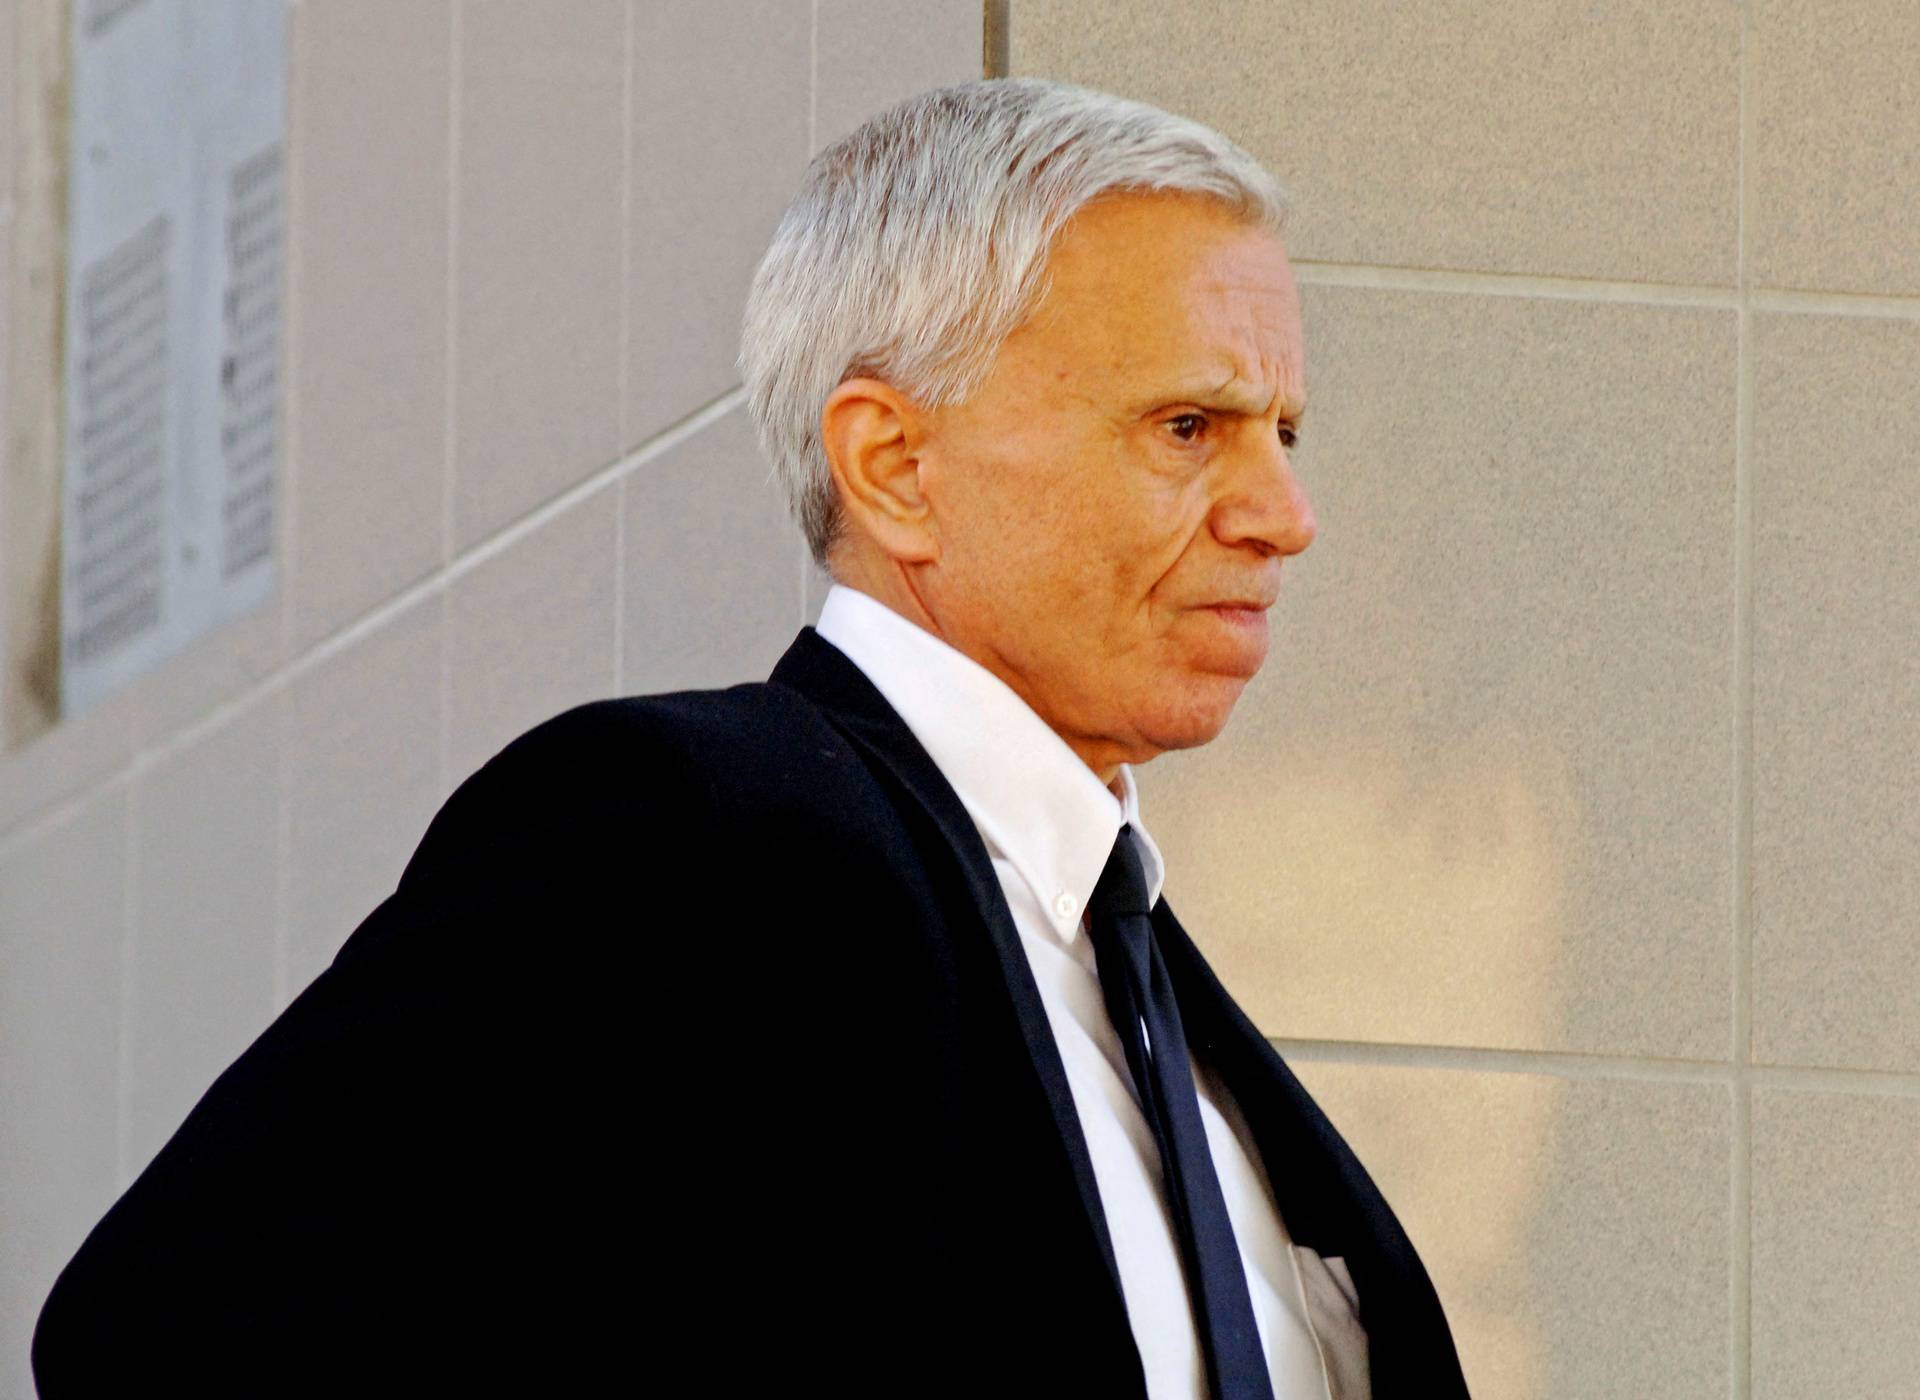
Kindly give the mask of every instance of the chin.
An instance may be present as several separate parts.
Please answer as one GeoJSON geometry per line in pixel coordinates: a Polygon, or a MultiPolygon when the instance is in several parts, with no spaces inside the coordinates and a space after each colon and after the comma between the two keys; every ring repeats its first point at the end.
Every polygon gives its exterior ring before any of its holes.
{"type": "Polygon", "coordinates": [[[1236,677],[1206,677],[1194,683],[1184,695],[1158,715],[1148,734],[1158,750],[1167,751],[1203,746],[1216,738],[1225,728],[1246,681],[1236,677]]]}

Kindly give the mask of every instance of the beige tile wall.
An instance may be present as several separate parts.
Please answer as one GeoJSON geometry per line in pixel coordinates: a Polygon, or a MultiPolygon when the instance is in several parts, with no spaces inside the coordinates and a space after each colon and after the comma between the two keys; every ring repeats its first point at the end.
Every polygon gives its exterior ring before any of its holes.
{"type": "Polygon", "coordinates": [[[1904,1395],[1914,1390],[1914,1355],[1920,1354],[1920,1265],[1913,1247],[1916,1161],[1920,1161],[1920,1107],[1909,1094],[1839,1092],[1770,1087],[1755,1094],[1752,1112],[1752,1193],[1753,1395],[1761,1397],[1904,1395]]]}
{"type": "Polygon", "coordinates": [[[445,562],[442,523],[448,443],[451,91],[453,85],[451,0],[395,5],[383,0],[338,0],[300,7],[294,16],[289,97],[291,364],[297,449],[291,454],[293,549],[281,557],[293,578],[291,651],[297,654],[445,562]],[[307,489],[302,476],[324,481],[325,489],[307,489]]]}
{"type": "MultiPolygon", "coordinates": [[[[751,439],[734,370],[738,320],[749,274],[811,151],[880,106],[925,87],[980,74],[980,0],[877,4],[827,0],[297,0],[292,9],[288,451],[280,530],[281,586],[269,606],[201,639],[137,684],[0,758],[0,1399],[30,1395],[26,1341],[53,1273],[211,1083],[391,889],[432,814],[459,781],[527,726],[588,698],[761,678],[808,614],[806,554],[751,439]]],[[[0,3],[0,169],[10,168],[11,22],[14,6],[0,3]]],[[[14,209],[0,193],[0,253],[14,209]]]]}
{"type": "Polygon", "coordinates": [[[1920,1073],[1920,826],[1913,814],[1920,776],[1920,472],[1920,321],[1768,313],[1755,316],[1753,473],[1755,585],[1753,736],[1755,767],[1753,834],[1754,1055],[1759,1062],[1920,1073]]]}
{"type": "Polygon", "coordinates": [[[1448,1067],[1342,1062],[1295,1055],[1299,1076],[1360,1156],[1436,1274],[1475,1397],[1523,1395],[1588,1400],[1639,1400],[1651,1396],[1720,1397],[1729,1393],[1729,1210],[1726,1170],[1731,1144],[1731,1097],[1725,1083],[1536,1071],[1493,1073],[1467,1063],[1448,1067]]]}
{"type": "Polygon", "coordinates": [[[1323,1102],[1403,1214],[1449,1308],[1475,1397],[1829,1397],[1920,1394],[1920,1279],[1908,1259],[1920,1220],[1920,636],[1920,247],[1911,233],[1920,141],[1920,12],[1902,0],[1531,1],[1494,7],[1465,0],[1008,0],[1009,70],[1088,83],[1175,107],[1218,125],[1268,162],[1297,198],[1288,242],[1303,286],[1311,408],[1296,461],[1321,529],[1284,582],[1273,653],[1221,740],[1144,770],[1144,813],[1169,856],[1168,896],[1230,985],[1323,1102]]]}
{"type": "Polygon", "coordinates": [[[456,11],[454,50],[460,76],[455,98],[453,432],[451,553],[463,551],[615,459],[620,451],[623,225],[630,188],[625,172],[629,5],[626,0],[525,0],[513,4],[467,3],[456,11]]]}
{"type": "Polygon", "coordinates": [[[27,1343],[40,1303],[54,1275],[124,1184],[125,1114],[129,1082],[123,978],[130,965],[130,870],[134,833],[132,784],[124,774],[97,785],[82,803],[70,804],[8,842],[0,854],[0,1066],[0,1218],[6,1222],[0,1233],[0,1383],[8,1396],[28,1396],[27,1343]]]}
{"type": "MultiPolygon", "coordinates": [[[[1215,122],[1267,159],[1294,191],[1314,405],[1299,463],[1322,533],[1290,572],[1269,667],[1218,744],[1146,769],[1146,804],[1184,920],[1372,1168],[1421,1247],[1454,1320],[1476,1397],[1902,1395],[1920,1366],[1920,1287],[1905,1244],[1920,1228],[1920,978],[1911,949],[1920,924],[1920,666],[1912,600],[1920,586],[1920,265],[1907,218],[1920,152],[1920,21],[1902,0],[1406,6],[1383,0],[1009,0],[1010,66],[1150,98],[1215,122]]],[[[388,891],[434,808],[465,774],[525,726],[580,699],[759,676],[823,593],[751,447],[731,359],[745,276],[807,155],[888,100],[979,69],[978,1],[298,0],[293,27],[288,479],[276,599],[0,763],[0,1396],[25,1395],[25,1339],[53,1271],[223,1066],[388,891]]],[[[8,17],[0,5],[0,156],[9,142],[8,17]]]]}

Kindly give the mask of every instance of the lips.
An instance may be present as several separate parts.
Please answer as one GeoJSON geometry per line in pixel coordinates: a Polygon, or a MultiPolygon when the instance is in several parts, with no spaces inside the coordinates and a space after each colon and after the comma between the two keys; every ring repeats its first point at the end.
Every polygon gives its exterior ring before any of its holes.
{"type": "Polygon", "coordinates": [[[1249,610],[1263,613],[1273,606],[1278,597],[1279,587],[1277,579],[1271,581],[1264,587],[1256,585],[1252,579],[1244,580],[1249,589],[1246,593],[1231,593],[1222,598],[1211,600],[1198,606],[1215,609],[1249,610]]]}
{"type": "Polygon", "coordinates": [[[1195,657],[1202,671],[1248,680],[1258,671],[1265,657],[1269,642],[1269,628],[1266,604],[1256,600],[1251,602],[1226,602],[1202,605],[1192,610],[1215,619],[1214,625],[1201,628],[1197,637],[1195,657]]]}
{"type": "Polygon", "coordinates": [[[1257,605],[1215,604],[1202,608],[1225,621],[1243,625],[1256,625],[1265,627],[1265,610],[1257,605]]]}

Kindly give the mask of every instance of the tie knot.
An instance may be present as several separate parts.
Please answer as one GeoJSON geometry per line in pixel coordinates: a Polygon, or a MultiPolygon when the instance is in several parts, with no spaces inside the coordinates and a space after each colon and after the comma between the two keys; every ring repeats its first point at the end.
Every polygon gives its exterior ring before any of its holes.
{"type": "Polygon", "coordinates": [[[1108,918],[1128,915],[1146,916],[1150,914],[1146,876],[1134,834],[1130,825],[1122,824],[1109,857],[1089,902],[1089,914],[1095,918],[1108,918]]]}

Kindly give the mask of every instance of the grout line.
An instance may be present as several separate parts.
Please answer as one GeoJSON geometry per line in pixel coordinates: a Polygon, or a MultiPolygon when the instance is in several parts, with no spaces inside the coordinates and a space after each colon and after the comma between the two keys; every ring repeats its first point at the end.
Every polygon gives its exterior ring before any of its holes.
{"type": "Polygon", "coordinates": [[[292,806],[290,788],[292,767],[289,753],[293,727],[292,707],[283,694],[267,696],[262,703],[279,704],[275,765],[276,799],[274,941],[272,953],[272,992],[276,1018],[289,1002],[291,923],[291,889],[290,870],[292,806]]]}
{"type": "MultiPolygon", "coordinates": [[[[1268,1043],[1288,1061],[1339,1063],[1409,1068],[1433,1068],[1546,1075],[1582,1079],[1628,1079],[1706,1084],[1727,1082],[1732,1068],[1726,1061],[1622,1056],[1537,1049],[1507,1049],[1392,1042],[1303,1039],[1268,1037],[1268,1043]]],[[[1920,1093],[1920,1077],[1916,1077],[1915,1092],[1920,1093]]]]}
{"type": "MultiPolygon", "coordinates": [[[[1533,297],[1732,309],[1738,302],[1737,290],[1725,287],[1650,283],[1435,269],[1427,269],[1295,260],[1292,264],[1301,285],[1325,285],[1521,297],[1533,297]]],[[[1916,301],[1916,314],[1920,314],[1920,301],[1916,301]]]]}
{"type": "MultiPolygon", "coordinates": [[[[297,570],[298,480],[303,451],[302,395],[298,393],[306,280],[300,230],[305,219],[301,192],[304,163],[295,132],[295,112],[304,111],[308,94],[296,36],[313,20],[296,4],[287,17],[290,49],[287,74],[289,161],[285,286],[287,313],[282,323],[284,437],[280,461],[279,504],[284,546],[276,565],[281,593],[278,657],[284,660],[293,649],[297,570]]],[[[290,757],[287,748],[292,729],[290,706],[283,708],[278,724],[274,766],[276,810],[273,931],[270,954],[271,986],[275,1016],[287,1004],[291,900],[289,869],[291,844],[290,757]]],[[[147,735],[142,747],[151,746],[152,736],[147,735]]]]}
{"type": "Polygon", "coordinates": [[[616,487],[624,476],[670,451],[744,404],[745,391],[737,386],[699,408],[624,456],[476,543],[442,569],[423,578],[349,622],[187,724],[149,745],[81,790],[43,807],[0,837],[0,859],[41,830],[61,820],[112,781],[139,774],[175,752],[194,743],[259,702],[272,691],[286,685],[385,626],[392,618],[451,584],[598,491],[616,487]]]}
{"type": "Polygon", "coordinates": [[[441,682],[437,699],[436,721],[438,736],[435,779],[436,794],[434,799],[436,806],[447,799],[453,789],[452,750],[453,715],[451,706],[453,641],[451,635],[453,609],[451,588],[443,585],[437,592],[437,598],[425,606],[436,606],[439,614],[434,620],[436,659],[441,682]]]}
{"type": "MultiPolygon", "coordinates": [[[[1750,287],[1738,284],[1728,287],[1566,278],[1532,274],[1513,274],[1323,262],[1302,259],[1292,262],[1300,285],[1347,286],[1409,291],[1576,300],[1632,304],[1686,306],[1736,310],[1742,306],[1782,314],[1844,316],[1920,320],[1920,295],[1910,296],[1750,287]]],[[[1746,279],[1743,252],[1739,279],[1746,279]]]]}
{"type": "Polygon", "coordinates": [[[454,0],[450,8],[448,126],[445,310],[444,323],[445,372],[443,385],[442,542],[442,565],[454,554],[454,503],[457,461],[455,425],[457,400],[458,266],[460,183],[460,94],[462,79],[462,0],[454,0]]]}
{"type": "MultiPolygon", "coordinates": [[[[626,450],[631,418],[630,390],[632,373],[633,291],[632,279],[633,215],[633,141],[637,54],[636,45],[636,0],[628,0],[625,10],[622,139],[621,283],[618,385],[618,425],[620,450],[626,450]]],[[[615,549],[612,578],[613,602],[612,674],[614,695],[624,694],[624,665],[625,519],[628,487],[624,474],[614,487],[615,549]]]]}
{"type": "Polygon", "coordinates": [[[638,0],[628,0],[625,10],[622,113],[620,295],[617,393],[618,401],[617,419],[620,451],[627,447],[630,421],[629,387],[631,377],[633,200],[633,143],[636,51],[635,44],[635,6],[638,0]]]}
{"type": "MultiPolygon", "coordinates": [[[[457,456],[458,320],[459,292],[458,266],[460,195],[462,52],[463,0],[457,0],[450,6],[446,255],[445,361],[441,521],[441,568],[445,572],[455,553],[454,503],[456,498],[457,456]]],[[[445,630],[451,605],[442,592],[440,630],[436,770],[436,791],[445,796],[451,764],[451,647],[446,645],[445,630]]]]}
{"type": "Polygon", "coordinates": [[[1759,310],[1789,314],[1846,316],[1900,319],[1920,319],[1920,298],[1873,294],[1750,288],[1746,295],[1750,305],[1759,310]]]}
{"type": "Polygon", "coordinates": [[[982,76],[988,78],[1009,76],[1011,71],[1011,5],[1008,0],[985,0],[983,9],[982,76]]]}
{"type": "Polygon", "coordinates": [[[799,555],[798,606],[799,615],[795,626],[802,629],[809,624],[808,614],[809,606],[808,590],[812,563],[811,548],[802,534],[799,555]]]}
{"type": "Polygon", "coordinates": [[[1753,429],[1752,296],[1748,269],[1751,121],[1750,71],[1752,42],[1752,0],[1742,0],[1738,65],[1737,260],[1737,304],[1734,481],[1733,714],[1733,827],[1731,913],[1732,953],[1732,1061],[1729,1194],[1729,1384],[1732,1400],[1748,1400],[1751,1394],[1751,1203],[1752,1003],[1751,882],[1752,860],[1753,533],[1752,466],[1753,429]]]}
{"type": "Polygon", "coordinates": [[[627,543],[625,525],[627,507],[628,479],[623,475],[614,486],[615,552],[613,575],[613,615],[612,668],[614,695],[625,695],[624,663],[624,604],[627,543]]]}
{"type": "Polygon", "coordinates": [[[141,795],[144,784],[139,774],[127,782],[124,810],[125,829],[123,836],[125,858],[118,998],[118,1043],[116,1047],[115,1124],[114,1142],[116,1195],[131,1183],[131,1119],[134,1063],[133,1034],[133,1011],[136,992],[135,963],[138,936],[137,919],[139,871],[139,846],[138,839],[141,795]]]}
{"type": "Polygon", "coordinates": [[[1879,1097],[1920,1098],[1920,1074],[1815,1067],[1757,1065],[1750,1062],[1741,1068],[1742,1077],[1749,1088],[1879,1097]]]}
{"type": "Polygon", "coordinates": [[[1528,1074],[1572,1080],[1615,1080],[1736,1086],[1743,1083],[1768,1089],[1891,1098],[1920,1098],[1920,1071],[1908,1072],[1802,1066],[1737,1064],[1730,1061],[1599,1054],[1538,1049],[1506,1049],[1393,1042],[1321,1040],[1267,1037],[1268,1044],[1290,1063],[1324,1063],[1395,1068],[1449,1069],[1473,1072],[1528,1074]]]}

